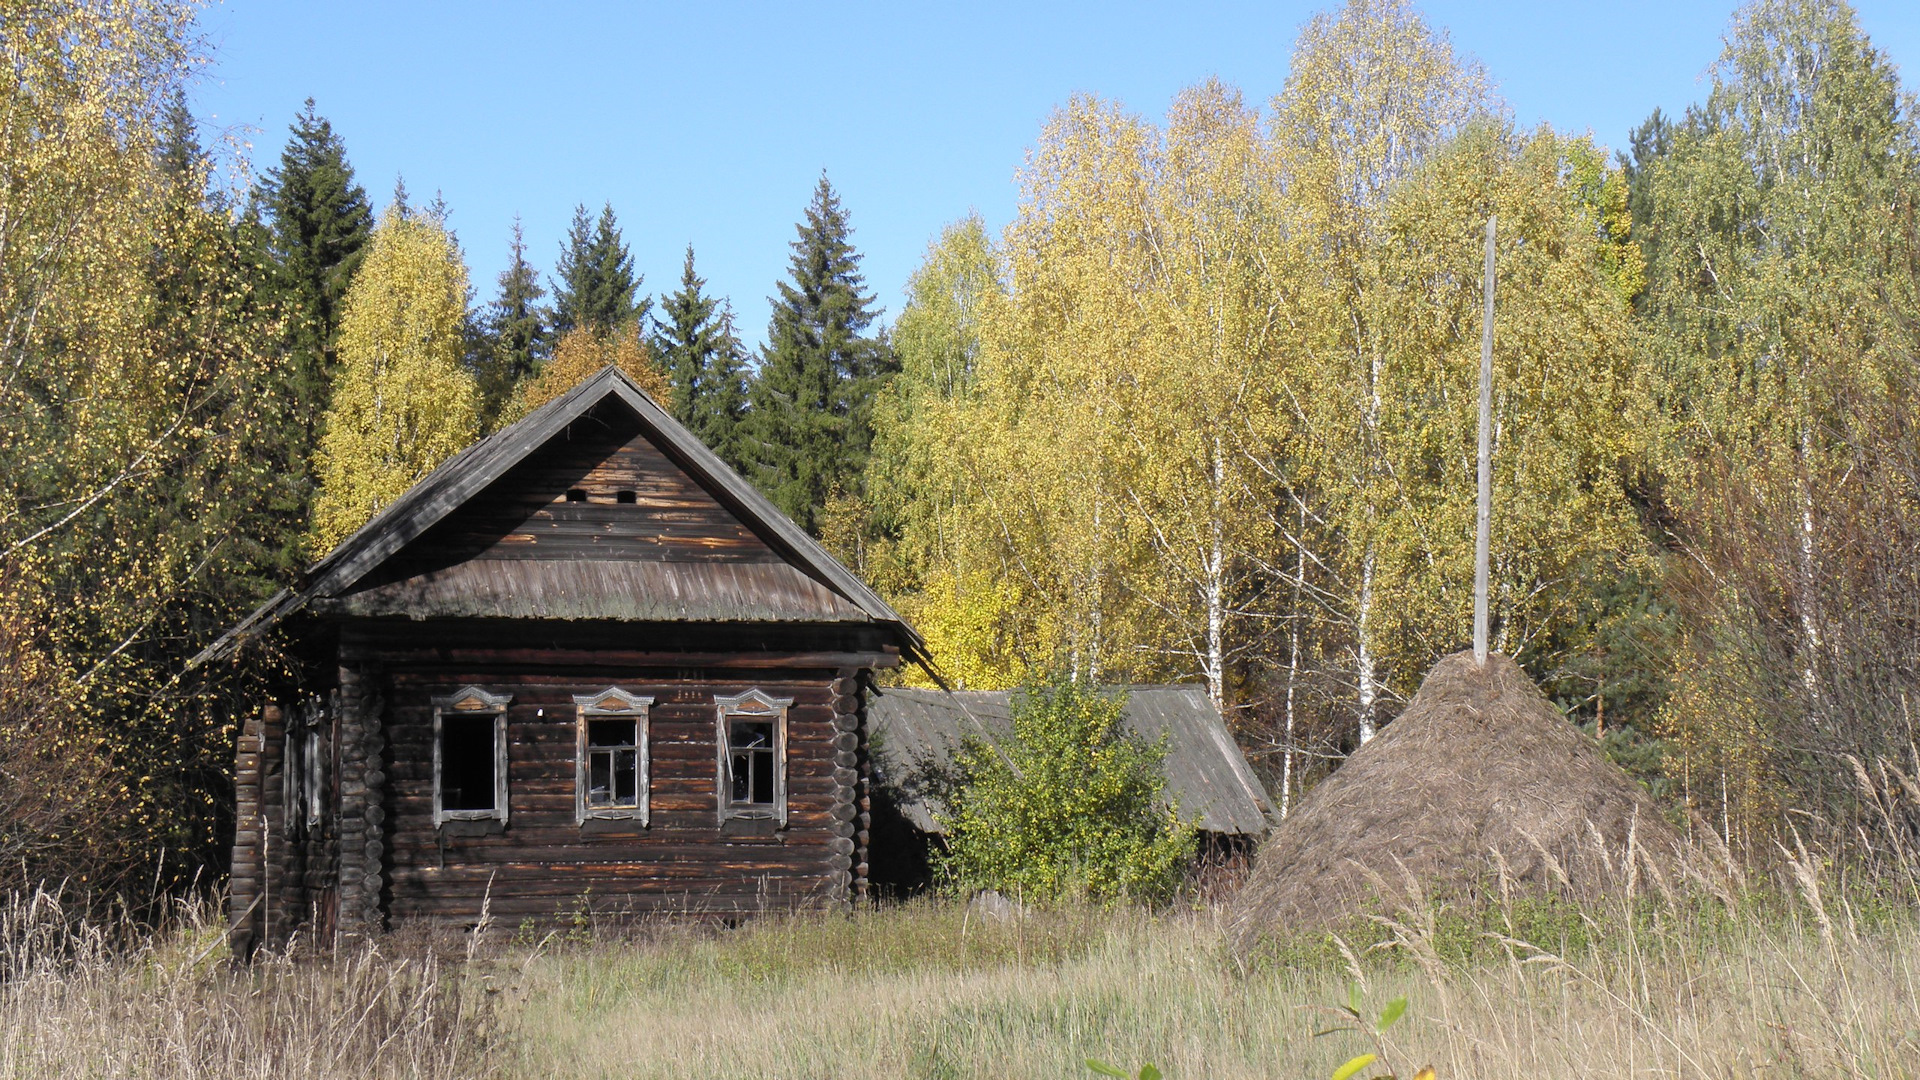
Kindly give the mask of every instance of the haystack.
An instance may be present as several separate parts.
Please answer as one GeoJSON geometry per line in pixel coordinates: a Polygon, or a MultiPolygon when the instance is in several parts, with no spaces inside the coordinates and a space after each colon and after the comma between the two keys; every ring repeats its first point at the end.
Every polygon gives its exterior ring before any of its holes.
{"type": "Polygon", "coordinates": [[[1514,661],[1494,653],[1480,666],[1468,651],[1438,661],[1406,710],[1313,790],[1267,841],[1231,912],[1233,935],[1245,947],[1273,929],[1323,927],[1368,911],[1393,911],[1418,896],[1459,902],[1492,895],[1500,888],[1534,888],[1582,899],[1631,891],[1668,891],[1703,865],[1641,787],[1602,755],[1594,741],[1562,717],[1514,661]]]}

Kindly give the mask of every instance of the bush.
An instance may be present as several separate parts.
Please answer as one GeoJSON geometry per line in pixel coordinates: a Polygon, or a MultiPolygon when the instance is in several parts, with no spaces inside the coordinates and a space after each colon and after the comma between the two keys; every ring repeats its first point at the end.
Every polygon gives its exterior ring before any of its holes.
{"type": "Polygon", "coordinates": [[[1163,804],[1165,742],[1148,746],[1125,732],[1120,723],[1125,694],[1106,693],[1065,681],[1032,685],[1014,696],[1011,731],[994,743],[971,737],[958,750],[943,795],[947,848],[938,865],[944,883],[960,890],[992,889],[1040,901],[1078,894],[1097,900],[1158,900],[1172,893],[1194,853],[1195,827],[1179,818],[1177,807],[1163,804]]]}

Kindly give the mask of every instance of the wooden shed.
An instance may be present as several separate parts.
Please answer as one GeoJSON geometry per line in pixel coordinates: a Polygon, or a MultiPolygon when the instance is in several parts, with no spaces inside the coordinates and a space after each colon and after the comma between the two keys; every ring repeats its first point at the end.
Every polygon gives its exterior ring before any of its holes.
{"type": "MultiPolygon", "coordinates": [[[[971,737],[994,743],[1010,729],[1013,692],[889,688],[876,692],[867,705],[873,765],[872,884],[898,896],[923,889],[929,878],[929,846],[944,836],[937,799],[917,778],[943,770],[962,741],[971,737]]],[[[1149,743],[1166,738],[1164,798],[1197,827],[1204,857],[1217,859],[1248,855],[1278,819],[1264,788],[1202,685],[1181,684],[1125,686],[1121,723],[1128,734],[1149,743]]]]}
{"type": "Polygon", "coordinates": [[[324,940],[418,919],[469,927],[487,910],[500,923],[663,911],[730,915],[804,905],[845,905],[867,892],[870,763],[865,712],[873,670],[924,658],[920,637],[895,612],[612,366],[446,462],[195,661],[214,662],[272,631],[296,660],[300,675],[246,722],[237,753],[231,916],[239,949],[300,930],[324,940]]]}

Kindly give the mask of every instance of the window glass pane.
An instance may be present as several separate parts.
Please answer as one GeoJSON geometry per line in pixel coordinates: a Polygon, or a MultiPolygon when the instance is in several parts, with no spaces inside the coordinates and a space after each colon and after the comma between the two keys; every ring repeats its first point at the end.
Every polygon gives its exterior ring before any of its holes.
{"type": "Polygon", "coordinates": [[[588,742],[590,746],[625,747],[637,745],[637,721],[629,718],[618,719],[596,719],[588,721],[588,742]]]}
{"type": "Polygon", "coordinates": [[[748,801],[751,788],[751,755],[746,753],[736,753],[731,756],[732,801],[743,802],[748,801]]]}
{"type": "Polygon", "coordinates": [[[756,766],[753,779],[753,802],[760,804],[771,804],[774,800],[773,782],[774,774],[772,753],[770,749],[764,752],[756,752],[756,766]]]}
{"type": "Polygon", "coordinates": [[[495,719],[493,715],[466,716],[446,714],[442,716],[441,793],[442,808],[446,810],[495,810],[495,719]]]}
{"type": "Polygon", "coordinates": [[[593,752],[588,755],[588,803],[592,806],[604,806],[609,804],[612,798],[611,755],[603,752],[593,752]]]}
{"type": "Polygon", "coordinates": [[[614,765],[614,795],[618,805],[629,806],[637,806],[637,768],[638,756],[635,750],[620,750],[613,755],[614,765]]]}

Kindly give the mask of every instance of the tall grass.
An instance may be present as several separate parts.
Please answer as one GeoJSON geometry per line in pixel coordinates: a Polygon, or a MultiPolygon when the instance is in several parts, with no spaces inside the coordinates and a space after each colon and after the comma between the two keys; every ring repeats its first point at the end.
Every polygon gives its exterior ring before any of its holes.
{"type": "Polygon", "coordinates": [[[1920,913],[1905,894],[1848,891],[1795,851],[1785,879],[1799,886],[1740,901],[1574,908],[1511,899],[1471,918],[1420,905],[1392,920],[1359,920],[1338,938],[1302,934],[1253,959],[1230,953],[1215,912],[1072,907],[988,917],[959,904],[922,903],[853,915],[805,914],[762,920],[731,930],[673,924],[515,940],[486,951],[403,935],[326,954],[295,946],[242,967],[229,963],[213,905],[187,902],[159,929],[87,922],[44,893],[0,907],[0,1077],[388,1077],[1067,1078],[1087,1075],[1084,1058],[1159,1066],[1171,1080],[1325,1077],[1350,1056],[1377,1048],[1358,1032],[1315,1037],[1356,987],[1366,1016],[1404,995],[1412,1008],[1384,1039],[1384,1064],[1406,1077],[1429,1062],[1445,1077],[1828,1077],[1920,1079],[1920,913]]]}
{"type": "Polygon", "coordinates": [[[1905,907],[1853,922],[1782,910],[1512,911],[1511,924],[1554,934],[1540,943],[1434,911],[1381,925],[1376,942],[1297,947],[1253,964],[1227,954],[1216,918],[1205,911],[1153,917],[1130,911],[1029,912],[999,923],[928,905],[841,919],[800,916],[721,937],[669,933],[619,947],[568,947],[519,957],[511,995],[517,1069],[542,1076],[558,1061],[572,1077],[1067,1077],[1087,1075],[1084,1058],[1159,1065],[1172,1080],[1328,1076],[1342,1061],[1373,1046],[1356,1035],[1314,1037],[1356,983],[1373,1010],[1404,994],[1413,1008],[1387,1039],[1387,1061],[1406,1075],[1431,1062],[1443,1078],[1865,1076],[1894,1080],[1920,1075],[1920,924],[1905,907]]]}
{"type": "Polygon", "coordinates": [[[69,909],[56,894],[44,891],[15,897],[0,908],[0,1078],[96,1078],[319,1080],[401,1077],[433,1080],[493,1075],[497,1040],[486,993],[429,951],[417,958],[384,955],[377,947],[361,946],[322,956],[304,956],[299,944],[244,967],[230,964],[218,906],[205,898],[183,901],[158,928],[97,921],[69,909]]]}

